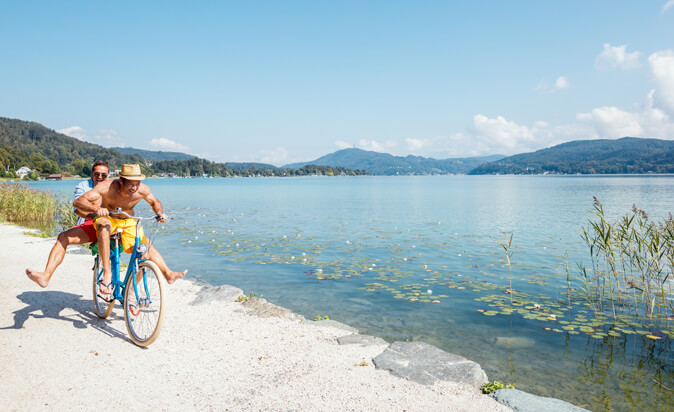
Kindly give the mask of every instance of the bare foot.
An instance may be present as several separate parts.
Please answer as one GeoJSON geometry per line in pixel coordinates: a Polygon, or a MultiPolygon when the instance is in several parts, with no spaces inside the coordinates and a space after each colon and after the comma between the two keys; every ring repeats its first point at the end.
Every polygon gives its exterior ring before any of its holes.
{"type": "Polygon", "coordinates": [[[48,275],[42,272],[38,272],[30,269],[26,269],[25,273],[29,278],[43,288],[46,288],[49,282],[49,278],[48,275]]]}
{"type": "Polygon", "coordinates": [[[168,285],[173,283],[187,274],[188,270],[186,270],[182,272],[169,272],[165,277],[167,281],[168,285]]]}

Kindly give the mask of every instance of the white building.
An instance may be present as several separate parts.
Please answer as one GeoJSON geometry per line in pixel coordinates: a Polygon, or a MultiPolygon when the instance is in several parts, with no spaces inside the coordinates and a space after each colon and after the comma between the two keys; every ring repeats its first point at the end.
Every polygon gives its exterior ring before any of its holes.
{"type": "Polygon", "coordinates": [[[24,166],[15,171],[15,172],[20,179],[23,179],[26,175],[30,174],[32,170],[25,166],[24,166]]]}

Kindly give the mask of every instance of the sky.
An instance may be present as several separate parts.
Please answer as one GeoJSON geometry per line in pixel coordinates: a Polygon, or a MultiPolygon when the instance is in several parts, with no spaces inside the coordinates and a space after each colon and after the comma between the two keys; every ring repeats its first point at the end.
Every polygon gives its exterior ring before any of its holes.
{"type": "Polygon", "coordinates": [[[78,139],[109,147],[118,146],[188,153],[217,162],[260,162],[278,165],[312,160],[329,153],[352,147],[393,154],[445,158],[530,152],[572,140],[642,137],[674,140],[674,0],[516,1],[254,1],[18,1],[0,0],[0,116],[35,122],[78,139]]]}

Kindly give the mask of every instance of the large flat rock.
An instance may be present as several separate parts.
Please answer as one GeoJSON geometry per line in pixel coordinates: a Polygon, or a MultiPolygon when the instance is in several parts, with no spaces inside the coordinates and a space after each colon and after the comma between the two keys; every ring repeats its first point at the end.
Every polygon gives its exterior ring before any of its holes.
{"type": "Polygon", "coordinates": [[[200,289],[195,299],[189,305],[202,305],[213,301],[232,302],[236,300],[239,296],[243,294],[242,290],[233,286],[225,285],[212,287],[210,286],[205,286],[200,289]]]}
{"type": "Polygon", "coordinates": [[[346,345],[357,344],[363,346],[370,346],[385,345],[388,343],[381,338],[368,335],[352,334],[353,335],[348,335],[337,338],[338,343],[341,345],[346,345]]]}
{"type": "Polygon", "coordinates": [[[511,408],[517,412],[535,412],[544,411],[567,412],[581,412],[586,410],[559,399],[543,397],[538,396],[514,389],[501,389],[489,394],[498,402],[511,408]]]}
{"type": "Polygon", "coordinates": [[[304,317],[295,313],[288,309],[273,304],[262,298],[251,298],[242,303],[242,306],[248,310],[248,314],[263,318],[271,318],[275,317],[280,318],[285,318],[295,320],[303,320],[304,317]]]}
{"type": "Polygon", "coordinates": [[[480,365],[461,356],[446,352],[434,346],[420,342],[394,342],[381,354],[372,360],[377,368],[389,371],[394,375],[420,383],[430,385],[439,380],[460,383],[479,389],[480,386],[488,381],[486,374],[480,365]]]}

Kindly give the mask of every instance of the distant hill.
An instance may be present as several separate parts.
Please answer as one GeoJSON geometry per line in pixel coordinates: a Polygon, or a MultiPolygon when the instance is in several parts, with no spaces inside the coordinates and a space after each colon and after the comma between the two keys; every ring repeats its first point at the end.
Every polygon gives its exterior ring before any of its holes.
{"type": "Polygon", "coordinates": [[[174,160],[187,160],[197,157],[195,156],[178,152],[152,151],[139,149],[128,147],[114,147],[110,148],[124,154],[136,154],[147,160],[151,161],[174,160]]]}
{"type": "Polygon", "coordinates": [[[0,165],[5,171],[25,166],[43,173],[58,173],[65,172],[88,176],[93,162],[102,159],[108,161],[113,168],[118,168],[125,163],[143,163],[143,159],[139,155],[121,153],[116,150],[89,143],[61,134],[38,123],[0,117],[0,165]]]}
{"type": "Polygon", "coordinates": [[[270,164],[258,163],[245,163],[229,162],[225,162],[225,166],[230,169],[239,171],[248,170],[271,170],[269,171],[279,170],[279,168],[275,166],[270,164]]]}
{"type": "Polygon", "coordinates": [[[613,174],[674,173],[674,141],[655,139],[625,137],[614,141],[609,139],[573,141],[530,153],[520,154],[508,157],[476,167],[470,174],[541,174],[546,173],[579,174],[613,174]]]}
{"type": "Polygon", "coordinates": [[[394,156],[390,154],[382,153],[354,148],[348,148],[321,157],[313,161],[301,163],[295,163],[283,166],[285,168],[298,168],[308,164],[338,167],[343,167],[356,170],[364,170],[374,175],[418,175],[441,174],[465,174],[484,163],[502,158],[503,156],[498,155],[482,157],[458,158],[441,160],[410,155],[405,157],[394,156]]]}
{"type": "Polygon", "coordinates": [[[107,160],[113,170],[118,169],[125,163],[138,163],[145,174],[150,175],[191,177],[268,176],[296,176],[317,175],[332,176],[365,174],[361,172],[338,167],[320,166],[310,166],[294,169],[280,170],[274,166],[261,163],[217,163],[181,153],[171,152],[156,152],[130,148],[120,148],[110,149],[73,138],[56,132],[38,123],[0,117],[0,177],[17,178],[14,171],[24,166],[37,172],[30,177],[34,179],[47,174],[67,173],[88,176],[94,160],[107,160]]]}

